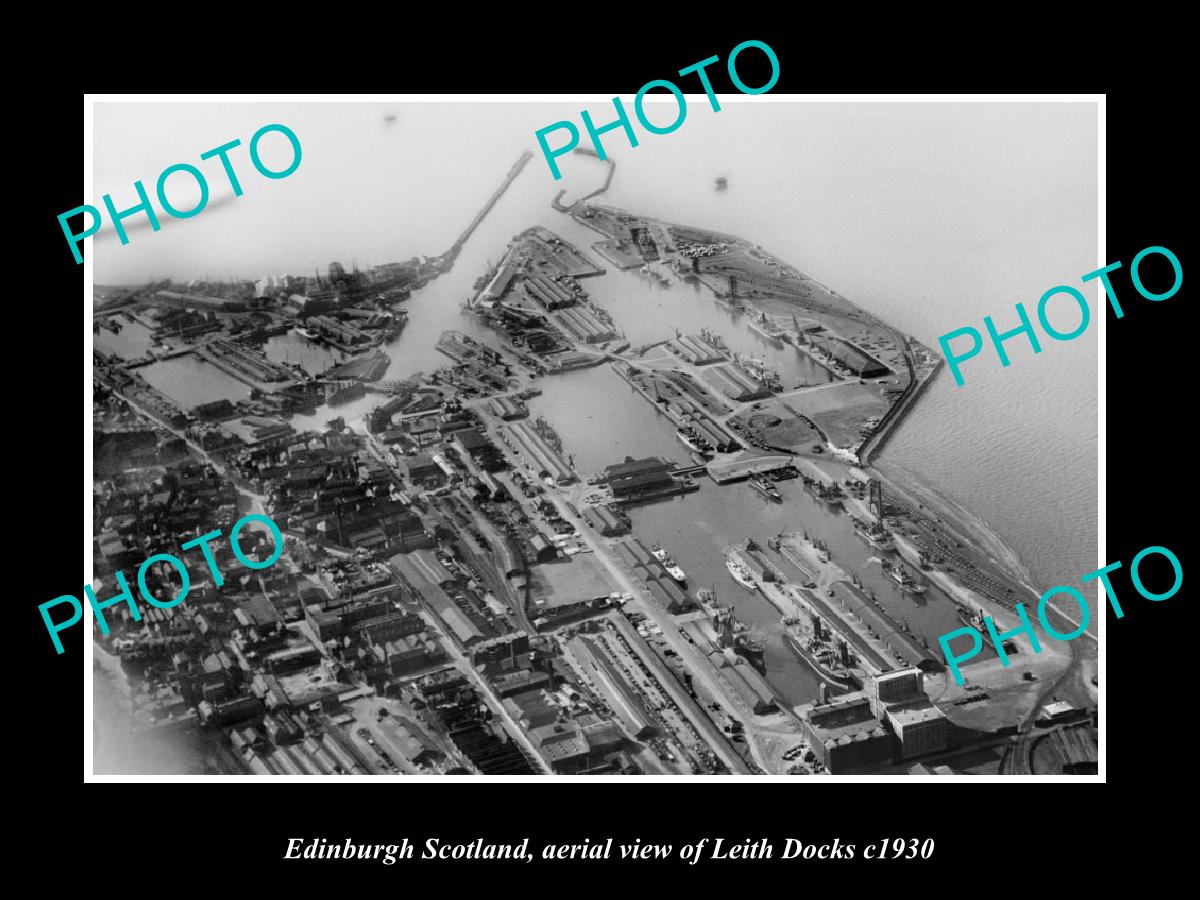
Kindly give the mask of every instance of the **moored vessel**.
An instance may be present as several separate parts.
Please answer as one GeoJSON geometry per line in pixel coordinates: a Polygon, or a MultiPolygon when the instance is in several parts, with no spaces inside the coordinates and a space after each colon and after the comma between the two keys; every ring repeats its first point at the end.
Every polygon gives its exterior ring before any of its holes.
{"type": "Polygon", "coordinates": [[[712,456],[712,449],[710,445],[692,429],[685,429],[681,428],[676,431],[676,438],[685,446],[697,453],[707,456],[712,456]]]}
{"type": "Polygon", "coordinates": [[[677,564],[673,558],[657,545],[654,545],[651,549],[651,553],[661,564],[671,578],[681,585],[686,583],[686,574],[677,564]]]}
{"type": "Polygon", "coordinates": [[[857,688],[859,681],[853,672],[839,659],[837,650],[826,640],[804,626],[802,620],[785,617],[781,621],[784,627],[784,639],[787,646],[823,680],[833,686],[849,689],[857,688]]]}
{"type": "Polygon", "coordinates": [[[765,478],[758,476],[750,480],[751,487],[774,502],[781,503],[783,499],[782,495],[774,485],[765,478]]]}
{"type": "Polygon", "coordinates": [[[973,610],[964,606],[957,606],[957,614],[961,623],[977,631],[982,635],[988,637],[988,631],[984,619],[983,613],[977,610],[973,610]]]}
{"type": "Polygon", "coordinates": [[[806,486],[821,501],[834,508],[843,506],[844,494],[840,486],[835,483],[828,485],[814,479],[804,481],[806,486]]]}
{"type": "Polygon", "coordinates": [[[885,572],[904,590],[916,594],[924,593],[927,589],[925,585],[918,582],[910,571],[901,562],[893,565],[885,561],[882,564],[885,572]]]}
{"type": "Polygon", "coordinates": [[[895,547],[890,532],[879,523],[870,524],[857,517],[852,517],[855,533],[872,547],[881,551],[893,551],[895,547]]]}
{"type": "Polygon", "coordinates": [[[737,583],[746,588],[752,590],[757,590],[758,586],[754,580],[749,570],[732,556],[727,555],[726,560],[726,567],[732,577],[737,583]]]}

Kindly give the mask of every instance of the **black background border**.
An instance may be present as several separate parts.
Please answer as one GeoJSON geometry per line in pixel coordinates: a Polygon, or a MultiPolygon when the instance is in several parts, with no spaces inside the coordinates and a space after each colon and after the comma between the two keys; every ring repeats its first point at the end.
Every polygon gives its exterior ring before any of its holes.
{"type": "MultiPolygon", "coordinates": [[[[902,797],[893,784],[818,786],[811,783],[564,784],[548,781],[515,784],[227,785],[203,793],[189,785],[83,785],[81,771],[80,629],[67,638],[68,653],[55,657],[35,605],[78,589],[69,524],[81,506],[75,472],[81,380],[68,355],[79,333],[77,312],[46,324],[50,303],[77,310],[82,276],[59,231],[56,214],[83,203],[80,170],[82,92],[77,88],[46,89],[30,111],[40,131],[19,219],[34,232],[16,246],[34,251],[35,276],[10,323],[14,333],[45,342],[30,360],[10,343],[10,363],[37,373],[33,384],[14,378],[18,422],[9,435],[21,448],[10,463],[10,520],[18,524],[9,569],[18,573],[17,615],[24,624],[7,642],[20,651],[10,737],[40,785],[28,814],[33,834],[68,834],[76,823],[115,859],[113,877],[134,860],[141,876],[204,869],[219,885],[223,865],[316,883],[375,872],[400,889],[407,873],[494,878],[523,873],[553,891],[568,862],[526,869],[500,864],[379,866],[281,863],[288,836],[394,843],[400,839],[573,841],[640,837],[677,844],[703,836],[738,842],[745,837],[865,844],[886,837],[934,837],[938,852],[921,869],[961,868],[982,877],[1013,870],[1013,857],[1051,855],[1088,866],[1109,822],[1131,843],[1151,837],[1125,815],[1180,776],[1187,749],[1171,735],[1187,714],[1178,692],[1195,620],[1186,613],[1186,589],[1157,605],[1136,597],[1126,575],[1132,555],[1152,543],[1172,548],[1188,572],[1184,495],[1190,388],[1186,287],[1166,303],[1137,298],[1128,281],[1128,261],[1146,245],[1169,246],[1187,269],[1183,228],[1186,141],[1176,131],[1183,100],[1162,77],[1140,90],[1124,74],[1088,72],[1079,55],[1051,71],[1035,62],[1061,58],[1052,39],[984,53],[963,41],[896,48],[887,37],[859,49],[866,68],[813,57],[813,38],[763,27],[710,26],[620,35],[619,46],[593,52],[569,37],[479,38],[479,44],[435,42],[415,56],[416,35],[405,35],[405,52],[339,62],[344,47],[284,58],[245,51],[179,79],[163,73],[144,85],[100,77],[92,90],[277,91],[282,69],[290,92],[330,90],[329,71],[339,69],[336,89],[418,92],[599,93],[629,97],[643,84],[753,37],[771,44],[781,61],[781,78],[771,93],[867,91],[965,92],[1107,91],[1107,258],[1126,264],[1114,278],[1127,314],[1118,321],[1107,311],[1108,415],[1107,560],[1126,563],[1113,579],[1127,615],[1119,621],[1108,613],[1105,704],[1109,798],[1066,796],[1053,784],[989,786],[987,797],[912,783],[902,797]]],[[[707,879],[715,867],[624,863],[619,874],[684,873],[707,879]]],[[[770,869],[803,864],[797,874],[834,873],[851,863],[773,862],[770,869]]],[[[727,863],[748,886],[762,869],[751,863],[727,863]]],[[[748,84],[762,83],[748,52],[738,64],[748,84]]],[[[888,881],[901,873],[892,862],[870,867],[888,881]]],[[[712,69],[717,91],[730,91],[719,66],[712,69]]],[[[1049,441],[1038,452],[1059,452],[1049,441]]]]}

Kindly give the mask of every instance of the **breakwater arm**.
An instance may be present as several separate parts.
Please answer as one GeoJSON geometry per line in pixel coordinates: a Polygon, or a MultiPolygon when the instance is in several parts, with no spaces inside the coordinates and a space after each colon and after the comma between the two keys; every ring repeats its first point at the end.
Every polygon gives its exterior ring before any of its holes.
{"type": "Polygon", "coordinates": [[[871,457],[880,450],[911,407],[918,396],[933,379],[941,368],[943,360],[939,359],[934,367],[925,378],[919,378],[917,371],[913,364],[912,352],[906,337],[904,354],[910,377],[908,386],[903,394],[886,412],[876,427],[862,444],[857,455],[861,466],[869,466],[871,457]]]}

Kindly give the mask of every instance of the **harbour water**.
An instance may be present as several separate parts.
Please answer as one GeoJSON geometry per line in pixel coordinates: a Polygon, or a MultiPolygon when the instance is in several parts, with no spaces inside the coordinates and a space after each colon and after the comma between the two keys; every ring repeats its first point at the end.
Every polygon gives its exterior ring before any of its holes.
{"type": "Polygon", "coordinates": [[[313,343],[291,330],[287,334],[270,336],[262,348],[265,355],[274,362],[285,364],[289,363],[298,364],[310,375],[318,375],[340,362],[349,358],[348,354],[334,348],[313,343]]]}
{"type": "Polygon", "coordinates": [[[203,403],[221,399],[228,399],[232,402],[248,398],[251,392],[250,387],[210,363],[202,362],[194,354],[159,361],[136,370],[147,382],[187,409],[203,403]]]}
{"type": "Polygon", "coordinates": [[[132,359],[144,356],[153,343],[153,335],[149,328],[142,324],[124,317],[117,317],[120,329],[117,333],[104,327],[94,332],[94,347],[104,353],[117,355],[127,359],[132,359]]]}

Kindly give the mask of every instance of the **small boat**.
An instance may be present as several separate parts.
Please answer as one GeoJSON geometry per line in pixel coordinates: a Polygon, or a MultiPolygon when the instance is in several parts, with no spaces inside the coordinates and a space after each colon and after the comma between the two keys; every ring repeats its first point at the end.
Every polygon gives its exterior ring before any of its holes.
{"type": "Polygon", "coordinates": [[[717,190],[721,191],[726,190],[728,185],[728,180],[726,176],[720,176],[715,179],[715,185],[717,190]]]}
{"type": "Polygon", "coordinates": [[[733,579],[742,586],[751,590],[757,590],[758,586],[747,568],[738,562],[732,557],[726,557],[726,567],[733,579]]]}
{"type": "Polygon", "coordinates": [[[750,486],[771,500],[778,503],[782,503],[783,497],[776,487],[770,482],[764,478],[760,477],[755,477],[750,480],[750,486]]]}
{"type": "Polygon", "coordinates": [[[902,564],[892,565],[884,561],[883,566],[888,575],[904,590],[916,594],[922,594],[927,590],[926,586],[916,581],[911,572],[902,564]]]}
{"type": "Polygon", "coordinates": [[[300,326],[296,326],[294,330],[299,335],[309,340],[314,341],[319,340],[319,335],[315,330],[300,326]]]}
{"type": "Polygon", "coordinates": [[[958,606],[957,611],[958,617],[961,623],[977,631],[982,635],[988,637],[988,632],[982,611],[976,611],[972,612],[968,607],[958,606]]]}

